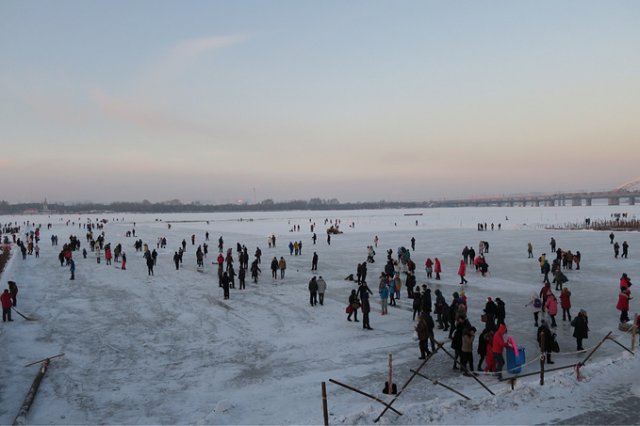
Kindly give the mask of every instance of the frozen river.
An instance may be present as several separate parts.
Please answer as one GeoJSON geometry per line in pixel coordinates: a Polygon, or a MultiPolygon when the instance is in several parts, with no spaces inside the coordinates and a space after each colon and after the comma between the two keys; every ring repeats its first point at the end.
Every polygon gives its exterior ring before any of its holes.
{"type": "MultiPolygon", "coordinates": [[[[441,290],[449,302],[453,292],[462,290],[457,273],[462,247],[489,241],[489,277],[469,272],[467,292],[470,322],[481,330],[480,317],[487,295],[506,301],[508,334],[525,347],[529,361],[537,357],[533,319],[525,304],[543,281],[536,258],[549,250],[551,236],[562,249],[582,252],[581,270],[567,271],[574,315],[581,307],[589,312],[590,335],[584,347],[592,347],[611,330],[628,347],[631,338],[617,330],[619,312],[615,309],[619,278],[624,271],[635,281],[640,278],[640,234],[616,232],[616,241],[630,243],[629,259],[614,259],[607,232],[545,230],[545,226],[609,217],[613,213],[640,214],[638,206],[596,206],[588,207],[490,208],[159,215],[105,214],[97,215],[0,217],[0,223],[29,220],[42,225],[41,258],[13,256],[1,279],[19,284],[18,309],[38,321],[17,320],[0,328],[0,377],[0,424],[11,424],[38,368],[23,364],[64,351],[65,356],[52,362],[27,421],[39,424],[322,424],[320,383],[332,378],[379,396],[386,379],[388,353],[394,354],[394,381],[401,386],[420,363],[411,310],[404,288],[397,307],[390,307],[390,316],[381,316],[377,293],[372,297],[371,332],[346,321],[345,308],[353,284],[343,279],[366,259],[367,247],[379,236],[376,263],[369,265],[368,281],[375,292],[388,248],[409,247],[411,237],[417,240],[411,256],[418,266],[418,283],[441,290]],[[86,260],[75,251],[76,281],[70,281],[68,267],[60,267],[57,254],[70,235],[78,236],[86,248],[85,231],[77,225],[105,218],[105,242],[123,245],[128,257],[127,271],[97,262],[92,252],[86,260]],[[223,236],[225,248],[246,245],[252,256],[257,246],[263,250],[262,274],[257,285],[247,282],[247,290],[232,289],[230,300],[223,300],[214,265],[218,237],[223,236]],[[154,277],[149,277],[142,254],[132,247],[137,238],[155,248],[158,237],[167,237],[168,247],[160,250],[154,277]],[[309,307],[307,285],[312,275],[322,275],[329,284],[324,306],[309,307]],[[443,266],[442,281],[427,280],[423,267],[426,257],[439,257],[443,266]],[[285,279],[272,280],[268,264],[273,257],[284,257],[288,264],[285,279]],[[202,272],[196,267],[195,248],[204,243],[205,233],[210,233],[209,254],[202,272]],[[171,259],[183,238],[188,242],[183,267],[177,271],[171,259]],[[325,219],[340,220],[342,232],[327,244],[325,219]],[[288,241],[303,241],[302,256],[289,256],[288,241]],[[477,222],[494,224],[495,231],[477,232],[477,222]],[[310,272],[313,251],[319,255],[318,272],[310,272]],[[274,234],[278,242],[275,248],[267,248],[267,236],[274,234]],[[311,241],[310,224],[316,224],[317,245],[311,241]],[[527,242],[533,244],[535,259],[527,259],[527,242]],[[51,247],[51,234],[59,236],[60,246],[51,247]],[[135,228],[136,238],[125,236],[135,228]],[[300,232],[289,231],[299,224],[300,232]]],[[[637,423],[635,405],[640,397],[638,360],[607,341],[582,370],[587,380],[578,382],[570,370],[548,375],[544,388],[534,378],[519,381],[514,391],[493,377],[480,376],[497,395],[491,397],[477,383],[453,370],[451,360],[439,352],[426,367],[425,373],[463,391],[473,399],[465,401],[423,379],[416,378],[394,405],[404,416],[389,412],[379,421],[384,424],[637,423]]],[[[371,424],[383,408],[378,403],[328,383],[330,423],[371,424]]],[[[555,366],[579,362],[585,354],[576,354],[571,325],[559,318],[557,332],[561,350],[555,366]]],[[[523,371],[537,371],[538,363],[531,363],[523,371]]],[[[437,340],[446,340],[446,333],[437,330],[437,340]]],[[[634,298],[630,315],[639,310],[634,298]]]]}

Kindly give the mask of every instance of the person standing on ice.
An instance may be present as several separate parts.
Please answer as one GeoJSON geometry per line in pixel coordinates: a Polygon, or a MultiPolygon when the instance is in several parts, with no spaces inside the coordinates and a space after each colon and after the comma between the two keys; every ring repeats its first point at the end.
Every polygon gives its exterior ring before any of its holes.
{"type": "Polygon", "coordinates": [[[388,315],[387,303],[387,299],[389,298],[389,289],[387,285],[387,280],[386,276],[383,272],[380,276],[379,287],[379,294],[381,301],[381,315],[388,315]]]}
{"type": "Polygon", "coordinates": [[[317,280],[318,290],[318,300],[321,306],[324,302],[324,295],[326,291],[327,286],[326,282],[321,275],[317,280]]]}
{"type": "Polygon", "coordinates": [[[360,307],[360,303],[355,289],[352,289],[349,298],[349,307],[351,308],[349,311],[347,319],[348,321],[352,321],[351,320],[352,313],[354,316],[354,320],[355,322],[359,322],[357,315],[358,310],[360,307]]]}
{"type": "Polygon", "coordinates": [[[217,272],[220,286],[223,284],[221,284],[224,268],[224,257],[221,251],[217,257],[218,272],[217,270],[217,272]]]}
{"type": "Polygon", "coordinates": [[[274,280],[277,279],[277,272],[279,267],[278,265],[278,261],[277,257],[274,256],[271,262],[272,277],[274,280]]]}
{"type": "Polygon", "coordinates": [[[542,351],[544,343],[544,352],[546,356],[546,364],[554,364],[551,358],[551,354],[554,340],[553,335],[548,325],[544,319],[543,319],[540,326],[537,330],[536,336],[539,347],[542,351]]]}
{"type": "Polygon", "coordinates": [[[434,271],[436,274],[436,280],[440,280],[440,274],[442,271],[442,269],[440,261],[437,256],[434,259],[434,271]]]}
{"type": "Polygon", "coordinates": [[[616,258],[617,259],[619,255],[619,250],[620,246],[618,242],[615,242],[613,247],[614,251],[614,258],[616,258]]]}
{"type": "Polygon", "coordinates": [[[286,268],[287,265],[285,260],[284,257],[281,256],[281,257],[278,263],[278,267],[280,270],[280,278],[284,280],[286,268]]]}
{"type": "Polygon", "coordinates": [[[589,329],[588,324],[588,319],[587,312],[583,309],[581,309],[578,314],[578,316],[570,323],[574,328],[573,337],[576,338],[577,346],[577,351],[583,351],[582,340],[588,338],[588,333],[589,329]]]}
{"type": "Polygon", "coordinates": [[[312,259],[312,264],[311,269],[312,271],[316,271],[317,269],[318,261],[318,257],[317,252],[314,252],[312,259]]]}
{"type": "Polygon", "coordinates": [[[616,307],[616,309],[621,311],[620,318],[620,323],[625,323],[629,321],[628,311],[629,309],[629,303],[632,298],[631,295],[630,289],[626,288],[627,287],[622,287],[621,289],[616,307]]]}
{"type": "Polygon", "coordinates": [[[527,244],[528,258],[533,258],[533,250],[532,243],[530,242],[527,244]]]}
{"type": "Polygon", "coordinates": [[[224,244],[223,238],[224,237],[220,236],[218,242],[218,249],[221,254],[223,252],[224,244]]]}
{"type": "Polygon", "coordinates": [[[413,251],[415,251],[415,241],[416,243],[415,237],[412,237],[410,241],[411,243],[412,252],[413,251]]]}
{"type": "Polygon", "coordinates": [[[460,285],[467,284],[468,282],[465,278],[466,271],[466,267],[463,259],[461,259],[459,268],[458,273],[461,279],[460,285]]]}
{"type": "Polygon", "coordinates": [[[257,258],[252,262],[251,266],[250,271],[251,269],[251,275],[254,283],[257,284],[258,282],[258,276],[261,271],[258,265],[258,260],[257,258]]]}
{"type": "Polygon", "coordinates": [[[228,274],[230,288],[235,288],[235,279],[236,273],[233,267],[233,265],[230,265],[229,269],[228,267],[227,276],[228,274]]]}
{"type": "Polygon", "coordinates": [[[433,261],[429,258],[427,258],[425,262],[425,269],[428,280],[432,278],[433,266],[433,261]]]}
{"type": "Polygon", "coordinates": [[[626,258],[628,257],[628,253],[629,243],[628,245],[627,241],[624,241],[622,245],[622,253],[621,258],[626,258]]]}
{"type": "Polygon", "coordinates": [[[548,261],[545,258],[542,266],[542,273],[544,274],[543,281],[545,283],[549,283],[549,277],[548,277],[550,270],[551,272],[551,267],[548,261]]]}
{"type": "Polygon", "coordinates": [[[311,280],[309,281],[308,288],[310,296],[309,302],[312,307],[317,305],[318,301],[317,300],[317,295],[319,288],[316,276],[313,276],[311,280]]]}
{"type": "Polygon", "coordinates": [[[413,299],[413,296],[414,288],[417,284],[416,279],[414,274],[408,271],[406,279],[405,284],[407,288],[407,295],[408,299],[413,299]]]}
{"type": "Polygon", "coordinates": [[[70,267],[70,271],[71,277],[70,275],[70,280],[75,280],[75,263],[73,259],[72,258],[69,265],[70,267]]]}
{"type": "Polygon", "coordinates": [[[240,265],[238,273],[239,286],[240,287],[238,288],[242,290],[246,288],[245,284],[246,272],[246,271],[243,265],[240,265]]]}
{"type": "Polygon", "coordinates": [[[328,231],[327,233],[327,244],[330,245],[331,243],[331,235],[328,231]]]}
{"type": "Polygon", "coordinates": [[[609,235],[610,240],[610,244],[613,244],[614,243],[614,239],[615,237],[613,232],[612,231],[609,235]]]}
{"type": "Polygon", "coordinates": [[[465,264],[468,263],[469,250],[468,246],[465,246],[462,251],[463,261],[464,259],[465,264]]]}
{"type": "Polygon", "coordinates": [[[552,236],[550,242],[551,252],[555,252],[556,250],[556,241],[552,236]]]}
{"type": "Polygon", "coordinates": [[[572,321],[570,310],[571,306],[571,293],[568,287],[564,287],[561,292],[560,297],[560,302],[563,314],[563,321],[566,321],[568,317],[568,321],[572,321]]]}
{"type": "Polygon", "coordinates": [[[555,296],[552,292],[549,292],[544,306],[548,315],[550,316],[551,320],[551,327],[553,328],[557,327],[555,317],[557,314],[558,307],[557,300],[555,296]]]}
{"type": "Polygon", "coordinates": [[[121,253],[122,260],[121,265],[121,270],[126,270],[126,263],[127,257],[126,259],[126,254],[124,251],[122,252],[121,253]]]}
{"type": "Polygon", "coordinates": [[[148,276],[152,276],[154,275],[154,271],[153,270],[154,266],[153,259],[151,255],[147,255],[146,258],[146,264],[148,268],[148,276]]]}
{"type": "Polygon", "coordinates": [[[461,370],[467,369],[464,373],[465,376],[469,376],[472,374],[474,368],[473,365],[473,342],[475,338],[476,328],[472,326],[465,326],[462,336],[461,343],[460,362],[461,370]]]}
{"type": "Polygon", "coordinates": [[[17,300],[18,288],[16,283],[17,282],[9,280],[11,281],[8,281],[8,287],[10,294],[12,302],[12,306],[17,306],[17,300]]]}
{"type": "Polygon", "coordinates": [[[418,323],[415,328],[418,336],[419,344],[420,355],[419,359],[426,360],[426,356],[430,356],[432,352],[428,348],[429,339],[431,338],[432,348],[435,352],[435,346],[433,342],[433,336],[434,322],[431,316],[428,312],[424,312],[420,314],[418,323]]]}
{"type": "Polygon", "coordinates": [[[504,365],[504,360],[503,353],[504,349],[507,345],[504,335],[506,333],[507,329],[506,325],[501,324],[498,329],[494,334],[491,346],[493,354],[493,359],[495,363],[495,371],[499,373],[501,372],[504,365]]]}
{"type": "Polygon", "coordinates": [[[362,282],[358,289],[357,293],[361,303],[363,329],[372,330],[371,326],[370,328],[369,316],[371,308],[370,306],[369,295],[373,294],[364,280],[362,282]]]}
{"type": "Polygon", "coordinates": [[[227,272],[224,272],[222,278],[222,285],[224,297],[225,300],[229,299],[229,293],[230,283],[229,278],[227,272]]]}
{"type": "Polygon", "coordinates": [[[176,270],[179,270],[180,259],[179,258],[178,251],[174,252],[173,260],[175,265],[176,270]]]}
{"type": "Polygon", "coordinates": [[[413,293],[412,297],[413,301],[412,305],[413,311],[413,321],[417,320],[416,319],[416,315],[418,315],[418,319],[420,319],[421,308],[422,304],[422,296],[420,292],[420,287],[418,286],[413,293]]]}
{"type": "Polygon", "coordinates": [[[10,321],[14,321],[11,317],[11,309],[12,305],[11,296],[8,289],[5,289],[3,293],[0,297],[1,304],[3,313],[3,322],[10,321]]]}
{"type": "Polygon", "coordinates": [[[535,323],[534,322],[535,327],[538,327],[539,315],[540,311],[542,308],[543,304],[541,299],[534,293],[533,292],[529,301],[525,306],[525,307],[530,306],[533,314],[535,323]]]}

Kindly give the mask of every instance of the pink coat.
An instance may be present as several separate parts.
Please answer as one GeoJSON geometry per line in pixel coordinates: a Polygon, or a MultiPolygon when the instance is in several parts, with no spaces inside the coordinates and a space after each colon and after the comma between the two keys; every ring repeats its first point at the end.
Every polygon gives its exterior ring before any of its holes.
{"type": "Polygon", "coordinates": [[[549,315],[555,316],[557,314],[558,310],[557,300],[555,296],[553,295],[549,295],[545,304],[546,311],[547,311],[549,315]]]}

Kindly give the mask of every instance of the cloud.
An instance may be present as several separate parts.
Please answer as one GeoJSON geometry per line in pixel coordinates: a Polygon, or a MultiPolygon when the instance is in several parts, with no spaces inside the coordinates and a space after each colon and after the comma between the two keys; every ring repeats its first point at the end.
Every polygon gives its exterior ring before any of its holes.
{"type": "Polygon", "coordinates": [[[198,59],[206,55],[227,47],[241,43],[249,38],[245,35],[228,35],[224,36],[213,36],[189,39],[177,42],[170,46],[159,62],[152,66],[150,73],[150,80],[155,83],[164,82],[173,78],[183,73],[193,66],[198,59]]]}
{"type": "Polygon", "coordinates": [[[196,63],[199,59],[218,50],[243,42],[249,36],[241,35],[227,35],[225,36],[213,36],[181,40],[167,47],[160,60],[155,62],[141,71],[136,79],[133,90],[128,90],[125,94],[115,95],[100,87],[92,89],[88,95],[91,100],[105,115],[138,127],[161,132],[176,132],[205,135],[216,129],[211,123],[190,119],[170,111],[169,88],[173,86],[173,80],[188,72],[196,63]]]}

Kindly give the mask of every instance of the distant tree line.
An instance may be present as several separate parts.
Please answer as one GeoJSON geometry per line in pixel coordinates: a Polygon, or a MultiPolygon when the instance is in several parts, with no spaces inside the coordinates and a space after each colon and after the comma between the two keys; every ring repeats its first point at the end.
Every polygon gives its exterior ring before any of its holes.
{"type": "Polygon", "coordinates": [[[254,204],[239,204],[235,203],[219,204],[203,204],[199,202],[195,202],[184,204],[177,200],[154,203],[147,200],[136,202],[114,202],[105,204],[99,203],[76,203],[72,204],[58,203],[51,203],[47,205],[48,210],[44,212],[42,203],[25,203],[11,204],[5,201],[0,201],[0,214],[20,214],[29,213],[58,214],[77,214],[113,212],[118,213],[193,213],[226,212],[282,211],[295,210],[348,210],[371,209],[418,208],[424,208],[432,206],[430,202],[391,202],[387,201],[365,202],[355,202],[341,203],[336,199],[325,200],[318,198],[313,198],[309,200],[297,200],[277,202],[269,198],[254,204]]]}

